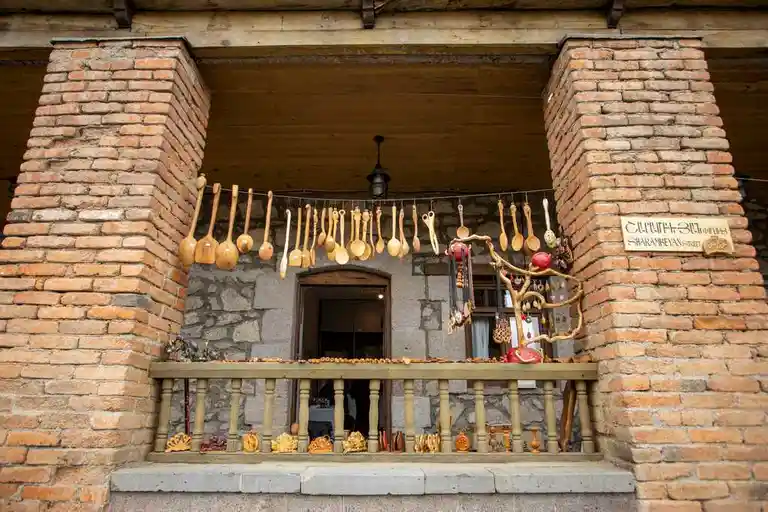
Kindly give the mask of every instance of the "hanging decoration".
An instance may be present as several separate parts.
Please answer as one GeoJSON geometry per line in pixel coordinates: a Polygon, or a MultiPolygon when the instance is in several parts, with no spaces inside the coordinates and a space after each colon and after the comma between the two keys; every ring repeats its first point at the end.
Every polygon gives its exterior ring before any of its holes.
{"type": "Polygon", "coordinates": [[[458,240],[454,240],[449,246],[446,252],[449,262],[449,314],[448,331],[451,333],[470,322],[474,304],[474,294],[472,276],[471,253],[471,246],[458,240]]]}

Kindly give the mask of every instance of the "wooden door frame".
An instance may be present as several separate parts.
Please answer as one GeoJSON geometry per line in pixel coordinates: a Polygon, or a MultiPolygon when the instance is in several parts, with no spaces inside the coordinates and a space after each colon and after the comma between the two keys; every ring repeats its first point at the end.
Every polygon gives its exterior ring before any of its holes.
{"type": "MultiPolygon", "coordinates": [[[[297,283],[294,301],[294,321],[291,348],[292,357],[296,359],[300,357],[302,325],[303,321],[303,292],[306,287],[315,286],[360,286],[379,287],[384,289],[384,301],[385,308],[383,332],[383,357],[391,359],[391,306],[392,302],[391,291],[391,277],[388,273],[375,269],[353,265],[336,265],[308,270],[297,275],[297,283]]],[[[391,381],[384,381],[381,388],[381,402],[383,407],[382,422],[387,432],[391,432],[391,381]]],[[[293,423],[293,418],[297,418],[298,402],[297,398],[298,388],[296,381],[292,381],[291,388],[289,416],[293,423]]],[[[367,436],[367,431],[362,434],[367,436]]]]}

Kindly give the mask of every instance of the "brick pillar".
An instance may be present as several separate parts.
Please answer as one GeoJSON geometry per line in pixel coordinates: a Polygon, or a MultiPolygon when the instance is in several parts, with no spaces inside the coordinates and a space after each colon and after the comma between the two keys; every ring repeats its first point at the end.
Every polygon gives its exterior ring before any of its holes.
{"type": "Polygon", "coordinates": [[[164,342],[180,331],[187,278],[177,259],[177,246],[191,223],[195,177],[202,160],[210,98],[182,40],[137,40],[84,43],[61,43],[54,46],[13,202],[0,257],[0,415],[0,459],[7,463],[0,468],[0,510],[100,510],[107,499],[107,477],[114,465],[143,459],[151,444],[156,390],[146,375],[149,363],[161,354],[164,342]]]}
{"type": "Polygon", "coordinates": [[[703,52],[699,40],[636,40],[571,40],[566,42],[552,71],[545,108],[546,126],[559,221],[575,245],[575,273],[585,281],[585,347],[600,363],[600,379],[593,394],[602,449],[613,459],[632,466],[637,477],[640,511],[711,512],[722,511],[759,512],[768,484],[768,393],[768,308],[731,161],[703,52]],[[623,248],[619,216],[631,214],[673,216],[720,216],[728,218],[736,250],[731,257],[707,258],[699,254],[663,253],[626,253],[623,248]]]}

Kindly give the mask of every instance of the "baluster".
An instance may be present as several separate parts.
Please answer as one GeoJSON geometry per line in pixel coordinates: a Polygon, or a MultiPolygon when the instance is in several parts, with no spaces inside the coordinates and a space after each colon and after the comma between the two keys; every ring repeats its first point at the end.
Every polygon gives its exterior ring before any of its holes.
{"type": "Polygon", "coordinates": [[[559,449],[557,441],[557,430],[555,408],[553,395],[554,383],[553,381],[544,381],[544,403],[547,431],[547,451],[550,453],[558,453],[559,449]]]}
{"type": "Polygon", "coordinates": [[[271,452],[272,429],[273,419],[274,395],[276,384],[276,379],[265,379],[264,401],[263,408],[264,406],[261,442],[261,453],[267,453],[271,452]]]}
{"type": "Polygon", "coordinates": [[[198,378],[196,385],[196,396],[195,413],[193,431],[191,438],[191,451],[195,452],[199,452],[202,443],[204,430],[205,408],[205,402],[207,391],[208,383],[207,379],[198,378]]]}
{"type": "Polygon", "coordinates": [[[370,379],[369,384],[370,395],[369,420],[368,445],[368,452],[378,452],[378,426],[379,404],[380,380],[376,379],[370,379]]]}
{"type": "Polygon", "coordinates": [[[341,378],[334,380],[334,422],[333,426],[334,438],[334,453],[343,453],[344,429],[344,382],[341,378]]]}
{"type": "Polygon", "coordinates": [[[508,393],[510,408],[510,413],[512,429],[511,436],[511,445],[513,453],[523,453],[523,447],[520,407],[518,387],[518,380],[509,380],[509,386],[508,393]]]}
{"type": "Polygon", "coordinates": [[[299,383],[299,422],[298,439],[298,452],[306,452],[308,445],[308,433],[309,411],[309,397],[311,380],[307,379],[301,379],[299,383]]]}
{"type": "Polygon", "coordinates": [[[238,451],[239,445],[239,419],[242,379],[231,379],[230,384],[230,394],[229,429],[227,443],[227,451],[231,452],[238,451]]]}
{"type": "Polygon", "coordinates": [[[487,444],[486,423],[484,399],[484,382],[479,380],[474,380],[475,404],[475,419],[476,427],[475,431],[476,443],[476,450],[480,453],[487,453],[488,449],[487,444]]]}
{"type": "Polygon", "coordinates": [[[577,399],[578,403],[582,442],[582,451],[585,453],[594,453],[595,447],[593,437],[587,391],[587,385],[586,381],[576,381],[577,399]]]}
{"type": "Polygon", "coordinates": [[[155,440],[154,452],[162,452],[165,450],[168,434],[171,411],[172,391],[174,379],[162,379],[161,402],[158,417],[158,422],[155,440]]]}
{"type": "Polygon", "coordinates": [[[446,453],[451,453],[452,449],[451,436],[451,419],[449,393],[449,380],[439,380],[439,398],[440,402],[439,409],[441,444],[441,452],[446,453]]]}
{"type": "Polygon", "coordinates": [[[405,425],[405,448],[407,453],[413,453],[415,445],[414,414],[414,399],[413,395],[414,381],[410,379],[404,381],[404,393],[405,409],[404,413],[405,425]]]}

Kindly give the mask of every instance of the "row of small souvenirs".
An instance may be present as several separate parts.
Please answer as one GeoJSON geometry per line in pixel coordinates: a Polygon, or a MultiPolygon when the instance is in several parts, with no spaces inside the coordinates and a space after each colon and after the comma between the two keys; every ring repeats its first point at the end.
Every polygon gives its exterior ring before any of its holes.
{"type": "MultiPolygon", "coordinates": [[[[291,433],[286,432],[279,435],[270,443],[271,453],[294,453],[298,451],[298,425],[294,424],[291,428],[291,433]]],[[[414,449],[415,453],[440,453],[442,446],[440,434],[421,434],[414,437],[414,449]]],[[[378,438],[378,452],[390,452],[401,453],[405,451],[405,438],[403,433],[399,431],[394,434],[390,445],[386,431],[380,430],[378,438]]],[[[358,453],[367,451],[367,441],[361,432],[354,431],[350,433],[342,443],[343,453],[358,453]]],[[[166,453],[190,451],[191,447],[191,437],[184,433],[177,433],[166,442],[166,453]]],[[[320,436],[311,440],[306,451],[311,454],[333,453],[333,443],[328,436],[320,436]]],[[[249,431],[242,436],[242,451],[246,453],[258,453],[262,442],[257,432],[249,431]]],[[[510,451],[511,445],[509,432],[501,432],[501,439],[492,432],[489,441],[491,451],[498,452],[510,451]]],[[[201,445],[201,452],[226,451],[227,443],[225,437],[213,436],[201,445]]],[[[454,442],[455,452],[466,453],[472,448],[468,434],[462,431],[455,438],[454,442]]],[[[532,438],[528,446],[530,453],[538,453],[541,446],[538,426],[530,428],[532,438]]]]}

